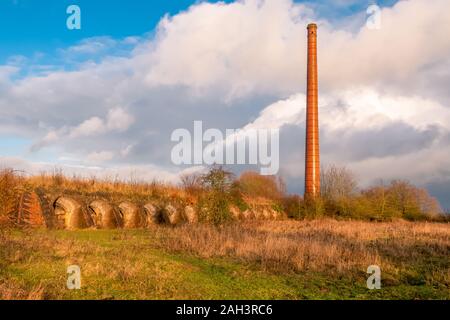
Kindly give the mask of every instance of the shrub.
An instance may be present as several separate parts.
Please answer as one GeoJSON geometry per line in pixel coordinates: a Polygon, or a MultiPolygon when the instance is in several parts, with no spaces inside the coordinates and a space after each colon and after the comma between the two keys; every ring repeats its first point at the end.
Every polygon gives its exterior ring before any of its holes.
{"type": "Polygon", "coordinates": [[[241,174],[238,181],[239,187],[244,195],[251,197],[261,197],[269,199],[278,200],[282,198],[283,194],[282,185],[283,183],[274,176],[264,176],[252,171],[248,171],[241,174]]]}
{"type": "Polygon", "coordinates": [[[305,217],[303,216],[302,215],[303,211],[302,209],[303,201],[301,197],[297,195],[289,195],[282,198],[282,206],[283,210],[287,215],[290,218],[299,219],[305,217]]]}
{"type": "Polygon", "coordinates": [[[370,206],[377,216],[385,218],[402,218],[410,220],[437,219],[441,216],[442,210],[437,200],[429,195],[425,189],[418,188],[406,181],[394,180],[387,186],[382,184],[363,190],[362,194],[369,201],[370,206]]]}
{"type": "Polygon", "coordinates": [[[235,181],[232,185],[230,191],[230,199],[231,203],[237,207],[242,213],[251,207],[244,201],[242,193],[240,189],[238,182],[235,181]]]}
{"type": "Polygon", "coordinates": [[[429,195],[427,191],[416,187],[407,181],[394,180],[387,187],[383,183],[358,192],[356,180],[353,173],[344,167],[331,166],[322,171],[322,178],[321,193],[324,203],[326,215],[337,217],[376,220],[382,220],[400,218],[411,220],[434,219],[438,219],[441,215],[442,210],[437,200],[429,195]]]}
{"type": "Polygon", "coordinates": [[[199,220],[217,225],[220,225],[231,220],[232,216],[229,207],[233,197],[233,176],[231,172],[225,170],[220,166],[212,166],[208,172],[201,177],[201,182],[204,192],[199,201],[200,212],[199,216],[199,220]]]}
{"type": "Polygon", "coordinates": [[[282,198],[282,208],[289,218],[300,219],[312,219],[322,217],[326,214],[326,209],[324,200],[320,197],[303,199],[297,195],[289,195],[282,198]]]}
{"type": "Polygon", "coordinates": [[[315,197],[317,198],[307,198],[303,200],[301,210],[302,208],[301,215],[301,216],[311,219],[315,218],[319,218],[325,215],[326,211],[324,199],[320,197],[315,197]]]}

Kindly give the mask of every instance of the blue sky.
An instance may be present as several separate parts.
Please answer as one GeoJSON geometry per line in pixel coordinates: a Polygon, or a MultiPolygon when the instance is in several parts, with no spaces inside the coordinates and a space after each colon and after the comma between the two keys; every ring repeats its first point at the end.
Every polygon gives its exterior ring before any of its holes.
{"type": "Polygon", "coordinates": [[[69,46],[85,38],[97,36],[110,36],[116,38],[138,35],[151,32],[164,14],[175,14],[187,8],[196,1],[189,0],[151,1],[135,0],[37,0],[1,0],[0,5],[0,39],[0,59],[4,61],[11,55],[29,55],[35,52],[48,52],[57,48],[69,46]],[[82,30],[67,30],[66,25],[66,8],[74,3],[81,8],[82,18],[82,30]]]}
{"type": "MultiPolygon", "coordinates": [[[[166,14],[173,15],[200,1],[184,0],[153,0],[149,1],[137,0],[1,0],[0,5],[0,63],[5,62],[10,56],[17,55],[31,56],[37,53],[52,53],[55,49],[70,46],[83,39],[98,36],[109,36],[115,38],[140,35],[151,32],[155,27],[160,19],[166,14]],[[66,8],[74,3],[81,8],[82,16],[82,30],[67,30],[66,25],[66,8]]],[[[313,5],[321,15],[328,18],[332,21],[360,12],[373,0],[353,1],[329,1],[325,0],[313,1],[297,1],[313,5]]],[[[398,0],[381,0],[376,3],[381,6],[391,6],[398,0]]],[[[211,4],[220,1],[210,0],[211,4]]],[[[228,3],[233,1],[225,0],[223,2],[228,3]]]]}

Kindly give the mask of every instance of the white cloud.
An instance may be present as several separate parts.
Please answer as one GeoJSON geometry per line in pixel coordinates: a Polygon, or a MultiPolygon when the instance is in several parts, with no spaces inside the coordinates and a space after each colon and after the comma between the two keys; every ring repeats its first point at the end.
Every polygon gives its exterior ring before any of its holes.
{"type": "Polygon", "coordinates": [[[348,90],[335,91],[328,94],[324,94],[319,101],[326,115],[325,121],[325,125],[331,129],[336,130],[343,130],[351,128],[358,129],[379,128],[384,126],[389,123],[401,121],[415,128],[420,129],[435,125],[444,128],[450,127],[450,108],[446,107],[435,101],[417,96],[395,96],[386,93],[382,94],[374,89],[361,87],[348,90]],[[336,106],[338,102],[342,102],[346,108],[340,108],[336,106]]]}
{"type": "MultiPolygon", "coordinates": [[[[108,132],[115,131],[122,132],[127,130],[134,121],[133,117],[120,108],[116,108],[109,111],[106,120],[104,120],[98,117],[93,117],[89,119],[84,121],[79,125],[71,129],[69,135],[70,138],[76,138],[90,136],[98,134],[104,134],[108,132]]],[[[53,136],[53,132],[48,133],[53,136]]]]}
{"type": "Polygon", "coordinates": [[[251,123],[245,126],[244,129],[278,129],[288,124],[298,124],[304,119],[304,115],[306,100],[306,96],[302,92],[286,99],[276,102],[270,105],[263,110],[261,112],[258,118],[251,123]]]}
{"type": "Polygon", "coordinates": [[[127,130],[134,121],[134,117],[126,113],[123,109],[119,108],[116,108],[111,110],[108,113],[106,124],[106,128],[109,130],[116,130],[121,132],[127,130]]]}
{"type": "Polygon", "coordinates": [[[105,131],[105,125],[103,120],[97,117],[93,117],[83,122],[78,126],[72,129],[69,136],[71,138],[76,138],[85,136],[89,136],[95,134],[101,133],[105,131]]]}
{"type": "Polygon", "coordinates": [[[102,37],[93,37],[84,39],[77,44],[68,48],[68,49],[64,50],[64,54],[96,54],[100,52],[108,49],[112,47],[117,44],[117,41],[109,37],[104,36],[102,37]]]}
{"type": "MultiPolygon", "coordinates": [[[[156,42],[152,44],[153,51],[147,54],[149,72],[147,76],[148,83],[152,85],[183,85],[199,90],[223,88],[228,98],[261,92],[292,94],[304,87],[306,60],[306,25],[315,15],[302,4],[294,4],[289,0],[270,0],[264,1],[248,0],[229,4],[215,4],[203,3],[192,7],[189,11],[163,19],[160,24],[156,42]]],[[[380,30],[371,30],[362,25],[356,34],[337,29],[324,20],[319,20],[319,64],[321,85],[326,89],[357,85],[405,86],[431,64],[448,59],[450,52],[450,18],[447,0],[428,1],[424,0],[401,1],[392,7],[382,9],[382,26],[380,30]]]]}
{"type": "MultiPolygon", "coordinates": [[[[380,128],[390,123],[403,122],[414,128],[423,129],[432,126],[437,126],[447,131],[450,126],[450,109],[435,101],[417,96],[394,96],[387,94],[381,94],[376,90],[366,87],[360,87],[346,90],[334,91],[322,94],[319,100],[320,119],[322,128],[331,131],[349,131],[380,128]]],[[[288,98],[274,103],[263,109],[255,120],[244,127],[250,129],[264,128],[268,129],[275,128],[280,128],[285,125],[298,125],[305,122],[306,95],[301,92],[288,98]]]]}
{"type": "Polygon", "coordinates": [[[90,162],[99,163],[107,161],[113,159],[114,155],[114,153],[109,151],[101,151],[99,152],[94,152],[87,155],[87,161],[90,162]]]}

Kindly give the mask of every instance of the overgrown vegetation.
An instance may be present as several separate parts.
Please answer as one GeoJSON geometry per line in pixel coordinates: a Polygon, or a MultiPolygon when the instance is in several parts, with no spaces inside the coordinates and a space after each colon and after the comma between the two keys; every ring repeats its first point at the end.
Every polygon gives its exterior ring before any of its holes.
{"type": "MultiPolygon", "coordinates": [[[[242,199],[259,199],[263,201],[268,200],[272,202],[272,207],[279,208],[292,218],[301,219],[311,219],[324,217],[386,221],[395,219],[441,221],[448,221],[449,217],[444,214],[436,198],[430,196],[428,192],[424,189],[416,187],[407,181],[395,180],[386,185],[382,182],[376,186],[360,189],[352,172],[343,167],[330,166],[322,171],[321,196],[314,199],[304,199],[300,196],[287,194],[283,180],[273,176],[262,176],[255,172],[244,172],[239,178],[232,181],[231,175],[220,167],[212,168],[203,178],[209,179],[213,178],[222,181],[221,186],[213,198],[216,199],[215,214],[220,215],[227,211],[230,204],[243,203],[242,199]]],[[[210,187],[200,188],[196,190],[210,190],[210,187]]],[[[245,211],[245,206],[241,206],[245,211]]]]}
{"type": "Polygon", "coordinates": [[[177,228],[157,226],[147,230],[85,230],[81,231],[13,230],[0,234],[0,299],[450,299],[450,230],[447,224],[403,221],[376,223],[361,221],[339,221],[331,219],[315,219],[317,220],[251,221],[227,224],[219,229],[206,224],[188,225],[177,228]],[[373,264],[380,265],[382,272],[382,289],[369,291],[366,286],[367,267],[373,264]],[[81,266],[82,290],[66,290],[67,267],[73,264],[81,266]]]}
{"type": "Polygon", "coordinates": [[[300,196],[287,194],[283,180],[279,177],[269,176],[262,176],[255,172],[244,172],[237,178],[221,166],[213,166],[205,173],[190,174],[182,177],[180,187],[157,182],[143,182],[135,180],[121,181],[116,178],[104,179],[73,177],[67,178],[59,169],[50,174],[43,174],[29,177],[9,169],[0,171],[0,224],[7,224],[8,214],[14,209],[14,205],[23,190],[42,189],[49,193],[101,198],[114,202],[119,202],[125,200],[134,201],[142,204],[149,201],[156,201],[160,203],[174,203],[183,206],[188,204],[196,207],[201,221],[217,225],[223,224],[232,220],[231,210],[243,212],[254,209],[255,205],[262,204],[291,218],[298,219],[311,219],[325,217],[340,219],[355,219],[385,221],[396,219],[440,221],[449,221],[449,216],[443,214],[438,201],[429,195],[425,189],[418,188],[406,181],[396,180],[386,184],[382,182],[369,188],[359,188],[354,175],[347,169],[334,166],[322,170],[321,196],[314,199],[304,199],[300,196]]]}
{"type": "Polygon", "coordinates": [[[255,172],[248,171],[241,174],[237,182],[242,193],[249,197],[257,198],[258,197],[275,200],[280,200],[284,195],[286,193],[284,183],[281,178],[273,176],[263,176],[255,172]]]}
{"type": "Polygon", "coordinates": [[[225,170],[221,167],[214,166],[205,174],[201,177],[200,181],[203,191],[200,197],[198,204],[199,215],[200,221],[213,223],[215,225],[221,225],[231,220],[230,205],[232,201],[232,189],[234,188],[233,181],[233,174],[225,170]]]}
{"type": "Polygon", "coordinates": [[[23,180],[14,170],[10,169],[5,169],[0,171],[0,227],[3,225],[8,225],[10,221],[9,220],[10,213],[15,209],[14,207],[17,199],[21,190],[23,184],[23,180]]]}
{"type": "Polygon", "coordinates": [[[449,217],[445,215],[436,198],[430,196],[428,192],[424,189],[416,187],[407,181],[397,180],[391,181],[388,185],[381,182],[377,185],[368,188],[360,189],[352,172],[343,167],[332,166],[322,170],[321,185],[321,198],[303,200],[300,196],[293,195],[284,197],[283,201],[284,207],[289,216],[295,218],[312,218],[325,216],[335,218],[385,221],[395,219],[441,221],[448,221],[449,217]]]}

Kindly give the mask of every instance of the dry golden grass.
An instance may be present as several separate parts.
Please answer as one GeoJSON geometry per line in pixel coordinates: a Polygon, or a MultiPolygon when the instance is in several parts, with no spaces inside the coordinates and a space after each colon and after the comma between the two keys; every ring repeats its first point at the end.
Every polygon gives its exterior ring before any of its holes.
{"type": "Polygon", "coordinates": [[[23,179],[19,176],[17,174],[14,170],[10,169],[1,169],[0,172],[0,226],[9,224],[9,215],[11,211],[15,209],[14,207],[18,197],[18,193],[21,191],[23,183],[23,179]]]}
{"type": "Polygon", "coordinates": [[[320,219],[309,221],[263,221],[229,225],[219,228],[202,225],[186,226],[168,231],[160,228],[155,231],[160,238],[162,247],[181,252],[189,252],[204,258],[215,257],[230,257],[260,265],[265,269],[280,272],[299,272],[310,271],[342,274],[365,271],[369,265],[378,265],[386,272],[392,275],[410,268],[427,268],[434,273],[434,280],[450,285],[450,224],[397,221],[393,222],[378,223],[358,221],[340,221],[329,219],[320,219]],[[433,259],[435,264],[431,265],[433,259]]]}
{"type": "Polygon", "coordinates": [[[87,178],[77,177],[67,177],[57,171],[52,174],[43,173],[40,175],[28,177],[24,181],[33,188],[43,188],[48,191],[69,192],[77,192],[83,194],[95,194],[104,195],[108,197],[117,195],[131,198],[164,195],[170,197],[180,196],[181,197],[185,195],[183,191],[176,186],[156,181],[152,182],[145,182],[131,179],[128,181],[123,181],[116,178],[108,178],[100,179],[96,177],[87,178]]]}

